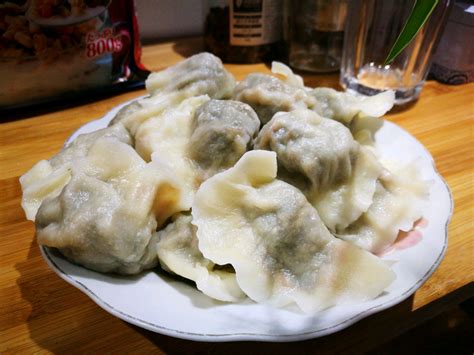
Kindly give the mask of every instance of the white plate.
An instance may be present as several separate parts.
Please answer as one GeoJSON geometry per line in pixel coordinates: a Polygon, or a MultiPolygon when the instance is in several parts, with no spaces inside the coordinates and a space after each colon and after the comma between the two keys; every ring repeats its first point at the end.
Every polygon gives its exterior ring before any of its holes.
{"type": "MultiPolygon", "coordinates": [[[[396,261],[392,267],[398,277],[383,294],[373,300],[355,305],[332,307],[313,316],[305,315],[295,308],[287,309],[276,309],[249,301],[238,304],[228,304],[215,301],[201,293],[191,284],[170,277],[160,270],[149,271],[135,277],[123,277],[97,273],[68,262],[59,253],[42,246],[41,251],[49,266],[62,278],[85,293],[102,308],[119,318],[143,328],[159,333],[175,337],[200,341],[225,341],[246,340],[269,341],[295,341],[323,336],[340,330],[371,314],[381,311],[401,302],[410,296],[429,278],[443,258],[447,245],[447,228],[453,209],[453,204],[449,188],[436,170],[432,158],[425,148],[413,136],[387,120],[376,135],[376,146],[382,156],[404,162],[416,160],[424,179],[431,180],[429,204],[423,216],[429,224],[420,230],[423,237],[419,243],[409,248],[394,251],[382,258],[396,261]]],[[[68,141],[73,140],[77,135],[105,127],[121,106],[118,106],[99,120],[88,123],[75,132],[68,141]]]]}

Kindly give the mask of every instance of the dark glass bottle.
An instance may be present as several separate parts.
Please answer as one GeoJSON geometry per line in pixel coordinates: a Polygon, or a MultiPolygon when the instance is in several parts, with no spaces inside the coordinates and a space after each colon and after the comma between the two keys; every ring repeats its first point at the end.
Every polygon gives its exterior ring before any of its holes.
{"type": "Polygon", "coordinates": [[[280,59],[283,49],[282,35],[283,21],[282,9],[283,5],[283,0],[225,0],[217,1],[209,1],[209,13],[206,19],[204,39],[206,49],[218,56],[225,62],[234,63],[253,63],[280,59]]]}

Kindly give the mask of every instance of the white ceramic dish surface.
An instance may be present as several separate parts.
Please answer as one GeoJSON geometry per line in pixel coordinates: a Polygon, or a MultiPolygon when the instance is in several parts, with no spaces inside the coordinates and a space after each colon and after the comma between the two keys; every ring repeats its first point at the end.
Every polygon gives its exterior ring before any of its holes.
{"type": "MultiPolygon", "coordinates": [[[[101,307],[115,316],[143,328],[159,333],[175,337],[200,341],[228,341],[245,340],[268,341],[294,341],[324,336],[338,331],[373,313],[381,311],[401,302],[410,296],[429,278],[443,258],[447,245],[447,228],[453,209],[453,204],[449,188],[436,170],[432,158],[423,145],[408,133],[393,123],[386,121],[376,135],[376,146],[382,157],[403,162],[416,161],[420,168],[423,178],[430,181],[430,195],[424,216],[428,224],[418,231],[422,234],[421,240],[415,245],[405,249],[395,250],[384,256],[386,260],[395,261],[392,267],[398,277],[383,294],[373,300],[355,305],[333,307],[312,316],[304,314],[296,308],[277,309],[248,300],[239,304],[227,304],[212,300],[197,290],[193,285],[174,278],[159,270],[150,271],[134,277],[125,277],[96,273],[69,262],[56,251],[41,247],[42,254],[49,265],[59,276],[86,294],[101,307]]],[[[123,105],[115,108],[101,119],[86,124],[72,135],[69,142],[79,135],[105,127],[123,105]]]]}

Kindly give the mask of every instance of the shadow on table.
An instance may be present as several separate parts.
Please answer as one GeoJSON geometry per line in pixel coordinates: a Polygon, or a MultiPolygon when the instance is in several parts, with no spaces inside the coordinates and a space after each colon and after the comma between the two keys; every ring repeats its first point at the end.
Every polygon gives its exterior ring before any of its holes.
{"type": "Polygon", "coordinates": [[[55,352],[58,346],[58,339],[54,337],[60,334],[57,330],[58,325],[53,323],[59,318],[53,315],[68,306],[62,304],[62,295],[55,294],[55,291],[63,289],[56,283],[63,281],[49,270],[42,258],[38,244],[34,235],[32,235],[32,240],[29,249],[27,259],[15,264],[16,269],[20,275],[16,282],[21,292],[22,299],[30,304],[31,310],[28,315],[23,316],[28,327],[30,337],[39,347],[55,352]],[[46,318],[50,319],[47,325],[42,319],[46,318]],[[42,262],[44,266],[38,264],[42,262]],[[52,334],[48,336],[48,331],[52,334]]]}
{"type": "Polygon", "coordinates": [[[473,282],[415,311],[412,311],[414,296],[387,310],[374,314],[347,328],[337,333],[323,337],[299,342],[282,343],[242,342],[214,343],[204,343],[177,339],[147,331],[134,326],[130,326],[143,335],[167,353],[224,353],[228,354],[239,353],[253,354],[268,353],[276,354],[301,353],[350,353],[385,353],[389,354],[412,353],[418,353],[426,350],[430,353],[449,353],[442,349],[450,349],[471,350],[474,343],[474,334],[472,326],[474,322],[474,282],[473,282]],[[444,348],[437,348],[436,344],[443,344],[444,348]],[[441,336],[446,339],[436,339],[441,336]],[[462,338],[457,340],[458,335],[462,338]]]}
{"type": "Polygon", "coordinates": [[[371,316],[337,333],[323,337],[305,341],[281,343],[271,342],[252,342],[248,341],[236,342],[209,343],[178,339],[154,333],[132,325],[134,329],[146,337],[166,353],[223,353],[227,354],[240,353],[252,354],[271,353],[279,354],[298,353],[350,353],[367,351],[383,343],[400,334],[403,330],[398,329],[397,320],[410,318],[413,301],[413,296],[403,302],[387,310],[371,316]],[[393,329],[390,333],[386,334],[388,329],[393,329]]]}
{"type": "MultiPolygon", "coordinates": [[[[94,350],[94,347],[104,346],[104,338],[111,337],[110,342],[114,342],[114,332],[124,328],[123,322],[102,310],[87,296],[77,289],[69,285],[49,268],[42,256],[34,234],[32,240],[30,244],[27,259],[15,264],[15,268],[20,274],[16,281],[20,291],[22,300],[17,300],[18,304],[22,303],[21,313],[17,317],[19,323],[24,322],[28,327],[30,339],[40,348],[54,353],[74,350],[74,354],[82,349],[94,350]]],[[[135,336],[136,340],[140,340],[140,336],[135,336]]],[[[24,343],[28,344],[27,338],[24,343]]]]}
{"type": "Polygon", "coordinates": [[[104,88],[92,89],[75,93],[66,94],[43,102],[27,104],[26,106],[19,106],[6,109],[0,109],[0,123],[14,121],[64,110],[75,107],[85,105],[92,104],[97,101],[106,99],[127,92],[142,89],[144,88],[144,80],[120,83],[113,86],[109,86],[104,88]]]}

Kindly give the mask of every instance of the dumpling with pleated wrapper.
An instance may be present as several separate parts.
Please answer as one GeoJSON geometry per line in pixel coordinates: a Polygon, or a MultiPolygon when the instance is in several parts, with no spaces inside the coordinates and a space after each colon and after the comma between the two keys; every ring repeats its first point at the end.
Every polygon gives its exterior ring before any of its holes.
{"type": "Polygon", "coordinates": [[[357,96],[347,92],[343,92],[328,88],[321,87],[310,90],[310,94],[317,100],[317,104],[314,110],[324,117],[336,120],[346,125],[350,125],[353,119],[360,115],[367,117],[380,118],[393,107],[395,96],[394,91],[388,90],[373,96],[365,96],[361,95],[357,96]]]}
{"type": "Polygon", "coordinates": [[[304,88],[301,77],[294,75],[289,68],[280,63],[274,62],[272,68],[275,74],[279,74],[283,80],[271,75],[256,73],[251,73],[235,87],[233,98],[248,104],[255,110],[262,124],[266,124],[271,119],[275,113],[282,111],[290,111],[303,108],[312,108],[316,102],[315,98],[304,88]]]}
{"type": "Polygon", "coordinates": [[[239,101],[229,100],[217,100],[213,99],[200,106],[196,111],[191,124],[191,133],[188,149],[190,156],[202,172],[202,181],[221,171],[231,167],[237,162],[244,153],[252,148],[254,140],[258,134],[260,123],[257,115],[253,109],[248,105],[239,101]]]}
{"type": "Polygon", "coordinates": [[[312,108],[316,112],[322,116],[328,118],[333,119],[347,126],[351,131],[357,141],[362,144],[373,145],[375,132],[383,126],[383,120],[379,119],[393,107],[395,100],[395,95],[393,91],[388,90],[373,96],[354,95],[348,92],[342,92],[329,88],[320,87],[310,90],[309,93],[316,101],[312,108]]]}
{"type": "Polygon", "coordinates": [[[121,109],[110,123],[112,125],[121,121],[134,136],[139,126],[150,118],[158,115],[167,109],[178,105],[184,100],[191,97],[206,95],[214,99],[225,99],[231,96],[235,86],[235,80],[232,74],[225,69],[220,59],[209,53],[201,53],[192,56],[180,62],[175,65],[158,72],[151,73],[146,81],[146,87],[150,96],[135,101],[121,109]]]}
{"type": "Polygon", "coordinates": [[[146,81],[146,89],[152,96],[161,93],[180,92],[186,97],[203,95],[207,95],[212,98],[219,99],[230,98],[235,85],[235,78],[224,67],[221,60],[217,57],[207,52],[203,52],[192,56],[167,69],[157,72],[151,73],[146,81]]]}
{"type": "Polygon", "coordinates": [[[351,244],[334,237],[323,224],[316,211],[297,188],[276,178],[277,168],[276,153],[256,150],[246,153],[234,167],[212,177],[201,185],[196,195],[192,209],[193,223],[196,227],[199,249],[206,258],[219,265],[231,264],[235,271],[238,285],[253,301],[269,303],[279,307],[295,303],[306,313],[313,313],[334,305],[359,302],[376,297],[394,280],[394,274],[384,262],[375,256],[351,244]]]}
{"type": "Polygon", "coordinates": [[[426,208],[429,192],[430,182],[423,179],[415,162],[405,163],[382,161],[384,168],[383,172],[377,182],[372,204],[367,211],[345,229],[338,231],[336,235],[340,238],[355,244],[374,253],[383,253],[395,242],[400,231],[408,232],[412,229],[415,222],[423,217],[423,212],[426,208]]]}
{"type": "Polygon", "coordinates": [[[187,208],[181,200],[180,187],[166,167],[155,162],[147,163],[138,155],[132,147],[111,137],[97,139],[90,148],[86,156],[75,159],[71,169],[71,179],[57,196],[43,201],[36,216],[36,233],[39,244],[57,249],[71,261],[97,271],[124,274],[134,274],[157,265],[155,229],[160,226],[173,214],[187,208]]]}

